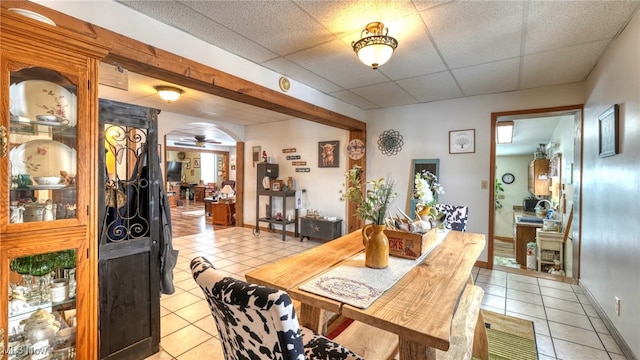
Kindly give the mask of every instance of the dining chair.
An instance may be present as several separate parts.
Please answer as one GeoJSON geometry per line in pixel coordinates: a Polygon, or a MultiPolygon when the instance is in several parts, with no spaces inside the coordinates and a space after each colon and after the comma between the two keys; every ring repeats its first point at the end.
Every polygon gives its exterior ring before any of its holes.
{"type": "Polygon", "coordinates": [[[217,327],[226,360],[255,359],[301,360],[306,359],[364,359],[348,349],[329,339],[299,325],[292,301],[286,292],[276,289],[250,283],[223,275],[204,257],[196,257],[191,262],[191,271],[194,279],[202,290],[207,300],[217,327]]]}
{"type": "Polygon", "coordinates": [[[461,231],[466,231],[467,222],[468,218],[468,206],[460,206],[444,204],[436,204],[435,208],[438,213],[445,213],[445,226],[447,229],[461,231]]]}

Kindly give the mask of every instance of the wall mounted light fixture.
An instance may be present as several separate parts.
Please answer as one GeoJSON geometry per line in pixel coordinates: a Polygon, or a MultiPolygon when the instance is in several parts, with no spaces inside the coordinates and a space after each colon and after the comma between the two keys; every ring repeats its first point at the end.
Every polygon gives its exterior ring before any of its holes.
{"type": "Polygon", "coordinates": [[[388,61],[399,44],[396,39],[387,35],[388,31],[381,22],[370,22],[361,33],[361,39],[357,41],[352,42],[353,49],[361,61],[367,66],[371,66],[374,70],[388,61]]]}
{"type": "Polygon", "coordinates": [[[156,86],[155,88],[157,91],[159,96],[164,100],[168,102],[171,102],[177,100],[181,95],[184,91],[181,89],[175,87],[169,86],[156,86]]]}
{"type": "Polygon", "coordinates": [[[497,144],[507,144],[512,143],[513,133],[514,121],[504,121],[496,123],[497,135],[497,144]]]}

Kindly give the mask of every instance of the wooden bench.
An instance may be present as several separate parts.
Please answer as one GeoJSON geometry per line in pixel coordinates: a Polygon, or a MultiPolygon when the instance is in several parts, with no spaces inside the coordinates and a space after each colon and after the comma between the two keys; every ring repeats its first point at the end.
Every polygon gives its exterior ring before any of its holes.
{"type": "Polygon", "coordinates": [[[438,360],[470,360],[472,356],[482,360],[486,360],[489,358],[488,351],[488,343],[484,321],[480,308],[484,292],[481,287],[468,283],[461,296],[455,313],[453,318],[451,332],[451,346],[447,352],[438,350],[436,356],[438,360]]]}
{"type": "Polygon", "coordinates": [[[399,339],[397,335],[369,325],[354,320],[351,324],[338,335],[333,340],[351,350],[365,359],[388,360],[393,359],[398,353],[399,343],[399,339]]]}

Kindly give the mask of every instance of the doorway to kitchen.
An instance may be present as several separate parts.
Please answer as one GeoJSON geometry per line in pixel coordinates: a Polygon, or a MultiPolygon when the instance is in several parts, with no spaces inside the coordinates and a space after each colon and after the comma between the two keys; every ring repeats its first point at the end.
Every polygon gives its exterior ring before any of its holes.
{"type": "Polygon", "coordinates": [[[490,268],[499,268],[506,271],[525,273],[535,276],[560,276],[567,281],[575,281],[579,278],[580,216],[580,192],[582,137],[582,105],[492,113],[491,165],[490,175],[495,184],[490,189],[489,240],[488,255],[490,268]],[[498,142],[498,132],[511,131],[511,138],[498,142]]]}

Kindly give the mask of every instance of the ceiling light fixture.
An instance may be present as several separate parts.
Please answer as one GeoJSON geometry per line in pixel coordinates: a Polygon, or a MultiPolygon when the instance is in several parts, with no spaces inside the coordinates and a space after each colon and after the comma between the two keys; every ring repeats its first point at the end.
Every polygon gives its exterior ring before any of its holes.
{"type": "Polygon", "coordinates": [[[507,144],[512,143],[514,123],[514,121],[505,121],[496,123],[497,131],[497,144],[507,144]]]}
{"type": "Polygon", "coordinates": [[[370,22],[361,33],[361,39],[357,41],[352,42],[353,49],[361,61],[367,66],[371,66],[374,70],[388,61],[399,44],[396,39],[387,35],[388,31],[381,22],[370,22]]]}
{"type": "Polygon", "coordinates": [[[169,103],[178,99],[184,91],[181,89],[175,87],[169,86],[156,86],[155,89],[157,90],[158,94],[161,98],[169,103]]]}

